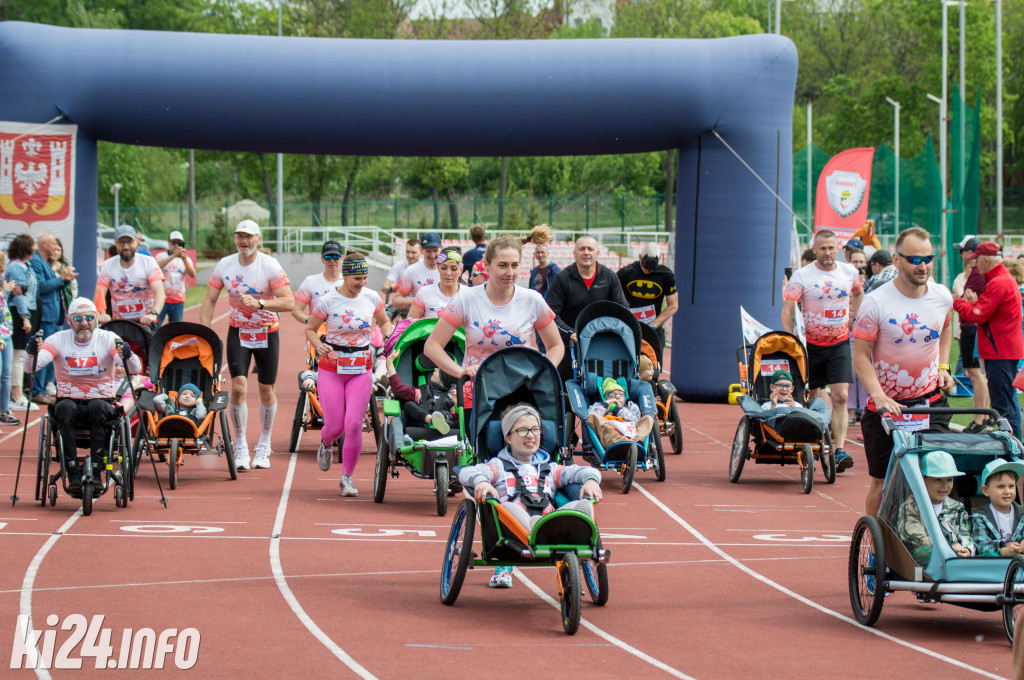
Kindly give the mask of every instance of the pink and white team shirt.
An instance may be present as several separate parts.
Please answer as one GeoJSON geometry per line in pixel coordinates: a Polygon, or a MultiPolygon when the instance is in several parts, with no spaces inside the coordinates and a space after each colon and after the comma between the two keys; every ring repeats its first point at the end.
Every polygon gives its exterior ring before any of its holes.
{"type": "Polygon", "coordinates": [[[184,302],[186,298],[187,287],[186,282],[186,263],[194,269],[194,265],[189,257],[186,254],[184,262],[181,257],[174,257],[163,269],[165,280],[166,303],[177,303],[184,302]]]}
{"type": "Polygon", "coordinates": [[[150,256],[136,253],[131,266],[126,269],[121,264],[120,256],[107,259],[101,265],[96,285],[109,288],[111,300],[110,316],[114,319],[138,319],[152,311],[154,296],[151,283],[155,281],[163,281],[165,277],[154,258],[150,256]]]}
{"type": "Polygon", "coordinates": [[[338,287],[341,283],[340,279],[333,281],[328,281],[322,273],[309,275],[304,279],[297,290],[294,295],[294,299],[299,301],[304,305],[309,305],[311,310],[320,298],[338,287]]]}
{"type": "Polygon", "coordinates": [[[800,302],[805,322],[806,339],[809,344],[820,346],[831,346],[849,340],[849,316],[850,294],[862,288],[856,268],[849,264],[837,262],[835,268],[829,271],[820,270],[815,261],[794,272],[784,292],[784,298],[800,302]]]}
{"type": "Polygon", "coordinates": [[[241,264],[237,253],[222,258],[213,269],[208,285],[218,290],[227,290],[230,308],[229,326],[247,330],[266,329],[272,332],[276,331],[279,325],[278,314],[269,310],[250,309],[241,304],[240,299],[243,294],[248,294],[258,299],[271,300],[275,297],[274,291],[290,284],[286,274],[276,259],[258,251],[256,257],[247,267],[241,264]]]}
{"type": "Polygon", "coordinates": [[[446,296],[440,289],[440,284],[430,284],[432,285],[422,287],[416,294],[412,304],[424,311],[422,318],[436,318],[440,316],[440,313],[450,302],[464,287],[459,284],[459,290],[451,297],[446,296]]]}
{"type": "Polygon", "coordinates": [[[397,284],[398,281],[402,275],[408,268],[410,266],[408,261],[403,255],[401,260],[395,262],[385,278],[397,284]]]}
{"type": "Polygon", "coordinates": [[[367,347],[365,352],[340,352],[333,349],[319,358],[319,368],[340,374],[360,374],[372,368],[372,356],[369,349],[374,316],[384,308],[384,304],[377,292],[364,287],[355,298],[344,296],[336,288],[318,299],[312,310],[311,315],[327,324],[326,341],[333,345],[348,347],[367,347]]]}
{"type": "Polygon", "coordinates": [[[939,358],[939,340],[942,329],[951,321],[952,295],[945,286],[929,281],[926,294],[922,298],[913,299],[905,297],[891,281],[866,296],[859,310],[852,336],[874,343],[872,363],[885,394],[891,398],[899,400],[911,399],[928,394],[936,389],[939,358]]]}
{"type": "MultiPolygon", "coordinates": [[[[45,339],[39,352],[36,367],[36,372],[53,362],[55,371],[58,398],[91,399],[100,398],[109,399],[114,397],[122,379],[115,377],[115,368],[121,365],[121,359],[117,357],[116,341],[120,338],[111,332],[97,329],[88,343],[81,344],[75,339],[73,330],[60,331],[45,339]]],[[[127,364],[133,374],[141,371],[142,365],[139,356],[134,354],[127,364]]]]}
{"type": "Polygon", "coordinates": [[[406,296],[413,296],[418,292],[420,288],[439,282],[440,278],[437,269],[428,269],[424,262],[421,260],[409,266],[399,278],[396,284],[396,288],[401,295],[406,296]]]}

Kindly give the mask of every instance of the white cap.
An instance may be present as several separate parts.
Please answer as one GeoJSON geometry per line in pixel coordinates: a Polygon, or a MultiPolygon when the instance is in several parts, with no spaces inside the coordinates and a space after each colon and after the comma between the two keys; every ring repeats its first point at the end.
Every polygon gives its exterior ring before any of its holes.
{"type": "Polygon", "coordinates": [[[238,223],[234,233],[244,233],[257,236],[261,236],[261,228],[254,220],[247,219],[238,223]]]}
{"type": "Polygon", "coordinates": [[[643,244],[640,251],[640,257],[660,258],[660,248],[656,242],[648,242],[643,244]]]}
{"type": "Polygon", "coordinates": [[[179,240],[184,242],[185,241],[184,237],[181,232],[177,231],[172,231],[169,236],[169,241],[179,240]]]}
{"type": "Polygon", "coordinates": [[[92,300],[84,297],[80,297],[73,300],[69,306],[67,312],[69,316],[74,314],[91,312],[95,314],[97,310],[92,300]]]}

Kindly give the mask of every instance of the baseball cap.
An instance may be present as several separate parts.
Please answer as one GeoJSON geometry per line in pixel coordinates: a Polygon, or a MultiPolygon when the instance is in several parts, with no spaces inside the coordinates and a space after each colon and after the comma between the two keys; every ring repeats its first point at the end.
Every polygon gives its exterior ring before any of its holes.
{"type": "Polygon", "coordinates": [[[958,251],[966,250],[971,251],[976,251],[981,242],[975,235],[967,235],[960,242],[953,245],[952,248],[958,251]]]}
{"type": "Polygon", "coordinates": [[[344,254],[340,243],[334,240],[329,240],[323,244],[321,251],[321,255],[334,254],[339,255],[339,256],[344,254]]]}
{"type": "Polygon", "coordinates": [[[123,224],[115,228],[114,237],[115,242],[120,239],[125,237],[136,238],[136,231],[134,227],[126,224],[123,224]]]}
{"type": "Polygon", "coordinates": [[[863,250],[864,244],[862,240],[858,236],[853,238],[849,239],[843,247],[854,250],[863,250]]]}
{"type": "Polygon", "coordinates": [[[172,231],[169,236],[168,241],[180,241],[184,242],[185,241],[184,237],[180,231],[172,231]]]}
{"type": "Polygon", "coordinates": [[[939,450],[927,453],[921,457],[921,472],[923,476],[938,478],[956,477],[966,475],[957,469],[952,455],[945,451],[939,450]]]}
{"type": "Polygon", "coordinates": [[[234,232],[235,233],[244,233],[257,236],[261,236],[261,228],[254,220],[247,219],[238,223],[234,232]]]}
{"type": "Polygon", "coordinates": [[[883,250],[876,250],[869,259],[869,264],[877,264],[884,267],[888,266],[892,264],[892,258],[890,252],[883,250]]]}
{"type": "Polygon", "coordinates": [[[981,476],[982,483],[987,485],[989,477],[998,472],[1008,471],[1014,473],[1019,480],[1024,474],[1024,464],[997,458],[987,463],[983,469],[981,476]]]}
{"type": "Polygon", "coordinates": [[[774,372],[771,379],[771,384],[775,384],[777,382],[781,380],[789,380],[790,382],[794,382],[792,376],[790,372],[783,369],[779,369],[774,372]]]}
{"type": "Polygon", "coordinates": [[[998,256],[1002,250],[999,245],[990,241],[985,241],[977,245],[972,256],[967,259],[975,259],[981,256],[998,256]]]}
{"type": "Polygon", "coordinates": [[[84,297],[79,297],[72,301],[72,302],[68,307],[68,315],[71,315],[81,313],[96,313],[97,310],[92,300],[84,297]]]}
{"type": "Polygon", "coordinates": [[[423,248],[440,248],[442,245],[442,241],[440,235],[435,232],[425,232],[421,238],[421,243],[423,248]]]}

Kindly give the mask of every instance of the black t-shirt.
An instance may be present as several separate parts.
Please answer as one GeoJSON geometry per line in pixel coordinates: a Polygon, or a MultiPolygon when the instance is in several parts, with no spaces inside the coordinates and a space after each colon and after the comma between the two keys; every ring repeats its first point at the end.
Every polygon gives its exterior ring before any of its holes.
{"type": "Polygon", "coordinates": [[[675,294],[676,288],[673,270],[666,266],[659,264],[655,270],[648,274],[643,272],[637,260],[619,270],[617,274],[630,309],[642,321],[653,324],[655,317],[661,312],[665,296],[675,294]]]}

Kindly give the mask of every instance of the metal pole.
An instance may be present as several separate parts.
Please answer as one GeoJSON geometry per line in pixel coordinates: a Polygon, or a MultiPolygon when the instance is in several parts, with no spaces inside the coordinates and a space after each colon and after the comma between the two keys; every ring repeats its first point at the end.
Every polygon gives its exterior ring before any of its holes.
{"type": "MultiPolygon", "coordinates": [[[[927,94],[928,98],[940,105],[939,119],[940,135],[940,182],[941,186],[940,209],[940,253],[944,253],[947,235],[946,206],[946,101],[931,94],[927,94]]],[[[944,285],[949,279],[946,260],[942,259],[942,281],[944,285]]]]}
{"type": "Polygon", "coordinates": [[[775,33],[781,36],[781,6],[782,0],[776,0],[775,23],[775,33]]]}
{"type": "MultiPolygon", "coordinates": [[[[280,245],[284,236],[283,229],[283,212],[284,208],[283,199],[283,154],[277,153],[277,207],[276,211],[277,223],[277,232],[278,250],[281,250],[280,245]]],[[[282,37],[282,6],[283,0],[278,0],[278,36],[282,37]]]]}
{"type": "Polygon", "coordinates": [[[887,102],[894,106],[894,128],[895,150],[895,162],[894,217],[895,233],[900,233],[900,220],[899,222],[900,210],[899,200],[900,192],[900,129],[900,103],[886,96],[887,102]]]}
{"type": "Polygon", "coordinates": [[[958,188],[960,199],[960,208],[957,214],[962,233],[967,230],[963,208],[965,188],[965,178],[967,167],[965,155],[966,149],[965,143],[966,125],[965,117],[966,109],[965,105],[966,99],[965,82],[965,12],[966,2],[960,1],[959,6],[959,79],[958,86],[961,98],[960,105],[960,161],[959,184],[958,188]]]}
{"type": "Polygon", "coordinates": [[[119,219],[119,190],[122,186],[118,183],[115,183],[110,190],[114,197],[115,202],[114,209],[114,222],[112,226],[116,229],[117,226],[120,226],[119,219]]]}
{"type": "Polygon", "coordinates": [[[807,182],[807,226],[810,233],[814,233],[813,207],[812,205],[813,189],[812,185],[813,179],[813,174],[812,163],[813,159],[812,146],[812,102],[808,100],[807,107],[807,168],[806,172],[807,182]]]}
{"type": "Polygon", "coordinates": [[[1003,232],[1003,122],[1002,106],[1003,102],[1002,71],[1002,0],[996,0],[996,81],[997,97],[996,101],[997,125],[996,144],[997,148],[996,173],[996,204],[997,234],[1001,241],[1003,232]]]}
{"type": "Polygon", "coordinates": [[[195,201],[195,160],[194,149],[190,148],[188,154],[189,171],[188,180],[189,204],[189,239],[188,243],[194,248],[198,247],[197,243],[195,201]]]}

